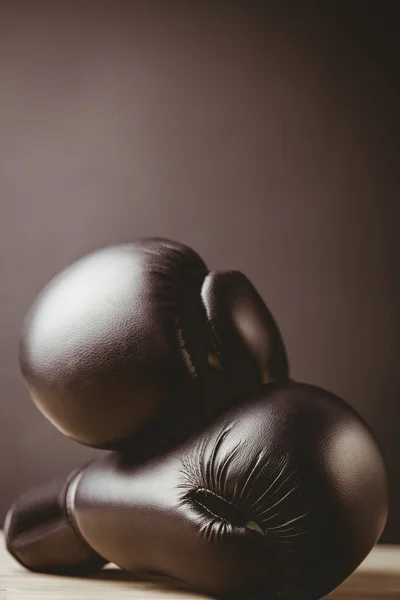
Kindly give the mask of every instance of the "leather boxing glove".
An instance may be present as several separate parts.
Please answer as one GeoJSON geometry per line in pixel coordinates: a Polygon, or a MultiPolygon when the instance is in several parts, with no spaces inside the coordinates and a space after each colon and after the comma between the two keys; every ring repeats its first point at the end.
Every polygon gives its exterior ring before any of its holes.
{"type": "Polygon", "coordinates": [[[374,437],[365,423],[346,403],[331,393],[309,385],[289,382],[281,385],[267,385],[248,403],[235,407],[215,421],[211,427],[165,455],[135,466],[128,453],[109,453],[73,474],[61,492],[33,490],[17,501],[8,513],[5,528],[7,547],[16,559],[32,570],[68,572],[78,569],[90,569],[108,560],[127,570],[167,574],[213,596],[248,598],[284,598],[292,600],[316,600],[335,588],[359,565],[379,538],[387,518],[387,480],[382,456],[374,437]],[[60,550],[58,530],[63,532],[64,546],[60,550]]]}
{"type": "Polygon", "coordinates": [[[283,341],[273,317],[249,280],[239,272],[209,272],[203,261],[193,250],[179,243],[163,239],[151,238],[96,251],[70,265],[49,283],[35,301],[25,320],[20,343],[20,365],[27,387],[37,407],[63,433],[84,444],[102,448],[118,448],[150,423],[158,422],[160,436],[177,426],[183,431],[186,416],[194,424],[223,410],[243,395],[256,390],[263,383],[288,379],[288,365],[283,341]]]}

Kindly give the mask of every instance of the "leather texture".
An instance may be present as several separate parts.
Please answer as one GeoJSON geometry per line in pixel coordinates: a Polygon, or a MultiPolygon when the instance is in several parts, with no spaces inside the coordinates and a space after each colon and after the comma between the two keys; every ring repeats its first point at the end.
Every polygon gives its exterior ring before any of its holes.
{"type": "Polygon", "coordinates": [[[105,248],[94,252],[70,265],[50,282],[39,295],[25,318],[20,345],[20,365],[30,395],[41,412],[64,434],[84,444],[102,448],[123,448],[141,433],[139,446],[142,450],[150,439],[160,438],[166,442],[202,424],[266,382],[281,381],[289,378],[289,368],[283,341],[275,321],[254,287],[245,276],[237,272],[210,273],[201,258],[191,249],[177,242],[159,238],[147,238],[134,243],[105,248]]]}
{"type": "MultiPolygon", "coordinates": [[[[239,598],[279,598],[289,600],[315,600],[321,598],[341,583],[361,562],[379,539],[387,518],[388,502],[386,471],[380,450],[369,428],[350,406],[333,394],[311,385],[290,382],[283,384],[266,384],[258,393],[216,420],[212,426],[162,457],[155,457],[138,465],[129,452],[111,452],[89,464],[71,478],[65,494],[67,523],[95,554],[128,570],[167,574],[216,597],[239,598]]],[[[23,552],[25,534],[20,522],[27,509],[26,497],[11,508],[6,531],[8,549],[27,566],[27,554],[23,552]]],[[[42,524],[35,532],[37,545],[48,548],[39,555],[49,554],[54,542],[42,524]]],[[[32,568],[47,571],[46,567],[31,554],[32,568]]],[[[76,553],[76,567],[82,567],[81,557],[76,553]]],[[[72,556],[65,560],[71,569],[74,561],[72,556]]]]}

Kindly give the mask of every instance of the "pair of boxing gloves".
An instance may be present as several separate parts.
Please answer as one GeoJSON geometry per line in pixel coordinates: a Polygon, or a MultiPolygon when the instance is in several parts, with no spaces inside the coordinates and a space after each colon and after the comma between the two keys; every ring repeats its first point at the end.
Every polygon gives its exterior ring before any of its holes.
{"type": "Polygon", "coordinates": [[[166,574],[217,598],[284,598],[288,600],[317,600],[339,585],[362,561],[380,537],[386,522],[388,506],[387,479],[381,452],[369,427],[351,407],[329,391],[290,380],[286,350],[274,318],[249,280],[239,272],[209,272],[201,258],[189,247],[163,239],[149,239],[97,251],[71,265],[46,286],[27,315],[21,339],[21,368],[32,399],[47,418],[66,435],[86,445],[111,450],[69,476],[68,481],[57,481],[32,489],[14,503],[5,520],[6,548],[24,566],[35,571],[72,574],[91,571],[111,562],[126,570],[166,574]]]}

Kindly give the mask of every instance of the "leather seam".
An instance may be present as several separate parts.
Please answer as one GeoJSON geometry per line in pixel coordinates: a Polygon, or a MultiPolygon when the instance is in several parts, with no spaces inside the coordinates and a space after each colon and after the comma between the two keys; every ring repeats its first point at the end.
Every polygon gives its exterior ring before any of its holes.
{"type": "Polygon", "coordinates": [[[85,467],[77,470],[72,473],[70,479],[67,484],[65,495],[65,511],[67,520],[78,539],[82,542],[89,551],[97,556],[98,554],[86,540],[81,533],[76,523],[75,518],[73,514],[73,500],[74,494],[78,480],[82,475],[85,467]]]}
{"type": "MultiPolygon", "coordinates": [[[[195,490],[197,492],[205,492],[213,496],[226,503],[232,507],[239,510],[243,510],[242,508],[228,500],[224,498],[218,494],[204,487],[200,487],[195,490]]],[[[195,498],[192,499],[197,505],[201,507],[209,514],[216,518],[220,521],[224,522],[230,525],[233,523],[221,515],[217,514],[212,511],[206,506],[201,502],[195,498]]]]}
{"type": "Polygon", "coordinates": [[[235,508],[242,510],[242,508],[236,504],[227,499],[223,497],[219,494],[205,487],[199,487],[194,491],[199,492],[205,492],[217,498],[235,508]]]}

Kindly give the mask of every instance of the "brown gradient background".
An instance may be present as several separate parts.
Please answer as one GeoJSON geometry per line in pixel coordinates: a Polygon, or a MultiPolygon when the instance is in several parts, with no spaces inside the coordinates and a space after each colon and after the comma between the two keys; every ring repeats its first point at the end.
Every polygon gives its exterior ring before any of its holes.
{"type": "Polygon", "coordinates": [[[276,316],[285,337],[295,378],[324,386],[346,398],[373,427],[383,447],[391,478],[391,516],[384,540],[400,542],[399,318],[398,238],[399,152],[399,104],[394,3],[371,3],[380,13],[373,12],[368,2],[306,3],[209,2],[44,2],[0,2],[0,357],[1,397],[0,508],[1,518],[14,497],[31,485],[73,468],[96,453],[63,437],[36,411],[24,389],[17,363],[18,334],[24,314],[45,282],[71,261],[97,247],[150,235],[170,236],[195,247],[212,267],[241,269],[251,278],[276,316]]]}

